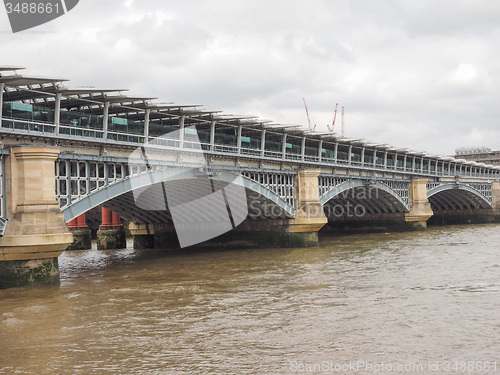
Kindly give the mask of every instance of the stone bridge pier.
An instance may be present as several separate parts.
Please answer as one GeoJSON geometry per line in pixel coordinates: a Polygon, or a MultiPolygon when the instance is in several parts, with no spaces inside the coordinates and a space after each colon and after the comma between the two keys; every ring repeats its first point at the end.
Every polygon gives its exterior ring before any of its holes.
{"type": "Polygon", "coordinates": [[[500,222],[500,181],[497,181],[492,183],[492,187],[493,205],[493,212],[495,216],[495,220],[496,222],[500,222]]]}
{"type": "Polygon", "coordinates": [[[434,214],[427,196],[427,179],[420,178],[416,179],[412,179],[409,186],[409,199],[410,211],[405,214],[405,221],[414,223],[416,227],[427,228],[427,220],[434,214]]]}
{"type": "Polygon", "coordinates": [[[297,208],[295,218],[290,220],[288,224],[288,231],[291,233],[308,233],[304,235],[310,237],[309,241],[314,244],[318,244],[318,231],[329,221],[324,213],[323,207],[320,201],[318,183],[318,178],[321,170],[299,170],[297,175],[296,184],[296,204],[297,208]]]}
{"type": "Polygon", "coordinates": [[[8,221],[4,236],[0,238],[0,288],[30,285],[46,285],[59,283],[58,257],[73,241],[73,236],[68,229],[55,197],[54,182],[55,177],[54,163],[60,153],[58,147],[36,146],[11,146],[10,155],[6,157],[5,170],[6,217],[8,221]]]}

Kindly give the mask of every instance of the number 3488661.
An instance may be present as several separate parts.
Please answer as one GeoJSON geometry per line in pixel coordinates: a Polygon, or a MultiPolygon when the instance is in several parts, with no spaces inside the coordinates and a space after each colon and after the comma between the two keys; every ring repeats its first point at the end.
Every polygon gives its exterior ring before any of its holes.
{"type": "Polygon", "coordinates": [[[59,3],[55,2],[54,4],[50,3],[38,3],[32,2],[34,3],[4,3],[8,14],[14,13],[21,14],[44,14],[59,13],[61,9],[59,3]]]}

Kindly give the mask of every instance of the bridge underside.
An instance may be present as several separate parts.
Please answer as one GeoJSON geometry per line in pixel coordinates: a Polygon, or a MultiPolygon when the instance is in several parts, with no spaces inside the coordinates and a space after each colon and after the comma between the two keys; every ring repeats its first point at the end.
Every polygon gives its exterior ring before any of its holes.
{"type": "Polygon", "coordinates": [[[491,204],[479,195],[467,190],[455,189],[450,189],[446,190],[443,190],[429,196],[428,199],[434,212],[442,211],[457,210],[486,209],[490,209],[492,208],[491,204]]]}
{"type": "Polygon", "coordinates": [[[476,223],[489,223],[499,220],[498,211],[492,203],[493,202],[487,200],[485,196],[478,192],[470,189],[449,188],[436,192],[431,191],[428,198],[434,214],[430,219],[428,223],[436,225],[446,225],[476,223]]]}
{"type": "MultiPolygon", "coordinates": [[[[244,217],[248,216],[252,219],[279,219],[292,218],[292,214],[274,200],[249,189],[241,187],[245,193],[245,202],[238,201],[242,196],[231,196],[231,190],[226,188],[233,185],[224,181],[207,180],[202,183],[197,179],[180,179],[182,180],[169,181],[152,185],[137,191],[127,191],[102,203],[103,206],[115,212],[128,221],[137,224],[149,224],[172,223],[172,211],[169,207],[173,204],[177,206],[193,201],[193,196],[202,198],[210,193],[224,191],[229,202],[234,203],[229,207],[219,205],[217,199],[196,199],[196,207],[198,216],[209,222],[216,219],[230,210],[233,217],[244,217]]],[[[181,210],[175,210],[176,218],[181,221],[189,220],[189,214],[193,213],[181,210]]],[[[89,198],[87,204],[87,211],[97,205],[92,205],[93,200],[89,198]]]]}
{"type": "Polygon", "coordinates": [[[378,188],[362,186],[359,186],[354,188],[344,191],[331,199],[324,205],[324,211],[326,216],[330,219],[341,219],[346,217],[362,219],[366,215],[403,213],[408,211],[404,204],[390,192],[378,188]]]}

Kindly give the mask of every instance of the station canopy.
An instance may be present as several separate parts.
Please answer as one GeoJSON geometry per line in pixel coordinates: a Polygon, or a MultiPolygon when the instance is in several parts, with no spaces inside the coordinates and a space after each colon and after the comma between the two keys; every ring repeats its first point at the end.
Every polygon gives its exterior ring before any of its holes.
{"type": "MultiPolygon", "coordinates": [[[[232,130],[228,128],[241,126],[249,131],[261,129],[265,129],[271,138],[285,133],[295,137],[306,137],[331,142],[340,141],[344,144],[349,144],[359,147],[365,146],[375,149],[407,154],[411,153],[416,156],[434,157],[425,153],[419,153],[400,148],[395,148],[385,144],[371,143],[365,140],[341,137],[337,134],[332,132],[315,132],[300,125],[286,124],[277,124],[270,120],[261,119],[256,116],[224,114],[219,110],[206,110],[199,104],[184,104],[169,102],[157,102],[155,97],[145,96],[128,95],[128,89],[122,88],[71,87],[66,85],[67,79],[34,76],[21,74],[22,67],[0,65],[0,85],[3,89],[0,99],[4,102],[21,102],[25,104],[30,104],[55,110],[59,101],[60,109],[76,113],[102,116],[107,110],[108,116],[127,119],[137,123],[145,122],[147,117],[150,124],[159,127],[177,127],[182,117],[185,126],[195,125],[199,128],[208,128],[214,123],[220,126],[222,132],[232,130]]],[[[457,160],[452,158],[445,158],[440,160],[457,160]]],[[[468,162],[471,166],[475,162],[468,162]]]]}
{"type": "Polygon", "coordinates": [[[69,111],[95,115],[103,115],[107,106],[108,115],[112,117],[119,117],[138,122],[144,122],[147,111],[150,123],[166,126],[176,126],[179,122],[179,118],[183,115],[185,125],[209,126],[212,122],[223,125],[266,128],[272,121],[260,119],[256,116],[222,114],[221,110],[211,110],[203,109],[201,104],[191,104],[168,102],[157,102],[155,97],[128,95],[128,89],[120,88],[72,87],[64,85],[69,80],[62,78],[54,78],[24,75],[17,72],[25,68],[14,66],[0,66],[0,84],[4,84],[3,95],[3,102],[20,102],[55,109],[58,96],[60,108],[69,111]]]}

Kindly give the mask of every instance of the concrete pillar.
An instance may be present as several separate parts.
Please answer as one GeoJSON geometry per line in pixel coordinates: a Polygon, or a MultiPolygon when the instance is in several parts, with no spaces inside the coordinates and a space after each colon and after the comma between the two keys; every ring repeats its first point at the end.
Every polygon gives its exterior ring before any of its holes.
{"type": "Polygon", "coordinates": [[[210,134],[210,150],[212,151],[214,150],[215,140],[215,133],[216,121],[212,121],[211,123],[210,134]]]}
{"type": "Polygon", "coordinates": [[[84,250],[91,249],[91,232],[86,223],[85,213],[72,220],[68,223],[68,227],[73,235],[73,244],[68,247],[67,250],[84,250]]]}
{"type": "Polygon", "coordinates": [[[59,134],[60,130],[60,121],[61,103],[62,94],[57,92],[55,99],[54,119],[55,133],[55,134],[59,134]]]}
{"type": "Polygon", "coordinates": [[[134,249],[154,249],[154,228],[152,224],[140,224],[130,223],[129,229],[133,237],[133,245],[134,249]]]}
{"type": "Polygon", "coordinates": [[[185,131],[185,115],[181,115],[179,118],[179,147],[182,148],[184,147],[185,131]]]}
{"type": "Polygon", "coordinates": [[[5,83],[1,82],[3,83],[0,83],[0,127],[2,127],[2,123],[3,109],[3,99],[5,83]]]}
{"type": "Polygon", "coordinates": [[[318,231],[329,221],[324,213],[323,208],[320,202],[319,191],[319,183],[318,179],[320,170],[299,170],[295,181],[296,201],[296,214],[294,219],[289,220],[289,225],[287,229],[288,233],[301,233],[305,236],[308,236],[310,244],[318,244],[318,231]]]}
{"type": "Polygon", "coordinates": [[[301,161],[304,161],[305,157],[306,138],[305,136],[302,137],[301,148],[301,161]]]}
{"type": "Polygon", "coordinates": [[[405,221],[414,223],[418,227],[427,228],[427,220],[434,214],[432,210],[429,202],[427,198],[427,179],[423,178],[419,178],[417,179],[412,179],[409,186],[409,190],[410,212],[405,213],[405,221]]]}
{"type": "Polygon", "coordinates": [[[241,154],[241,150],[242,136],[242,125],[240,125],[238,126],[237,135],[237,154],[241,154]]]}
{"type": "Polygon", "coordinates": [[[324,140],[320,139],[318,149],[318,162],[322,163],[322,153],[323,145],[323,141],[324,140]]]}
{"type": "Polygon", "coordinates": [[[151,110],[150,109],[146,109],[145,113],[144,124],[144,142],[145,144],[149,143],[150,139],[149,133],[150,115],[151,110]]]}
{"type": "Polygon", "coordinates": [[[266,129],[262,129],[261,138],[261,145],[260,156],[263,157],[265,156],[266,138],[266,129]]]}
{"type": "Polygon", "coordinates": [[[103,114],[103,139],[106,140],[108,136],[108,128],[109,116],[109,112],[110,102],[106,102],[104,103],[103,114]]]}
{"type": "Polygon", "coordinates": [[[287,134],[285,131],[282,137],[282,158],[283,160],[286,159],[286,148],[287,134]]]}
{"type": "Polygon", "coordinates": [[[20,146],[11,148],[11,152],[6,161],[6,189],[7,207],[6,211],[8,222],[4,237],[0,237],[0,288],[33,285],[50,285],[59,283],[59,274],[57,257],[73,242],[73,237],[66,225],[63,214],[59,210],[59,205],[55,197],[55,174],[54,163],[58,156],[60,151],[57,147],[39,146],[20,146]]]}
{"type": "Polygon", "coordinates": [[[104,207],[102,207],[102,223],[99,228],[97,232],[97,250],[121,249],[126,247],[126,241],[125,230],[122,225],[120,221],[120,217],[115,213],[104,207]]]}

